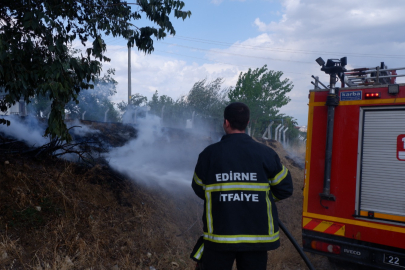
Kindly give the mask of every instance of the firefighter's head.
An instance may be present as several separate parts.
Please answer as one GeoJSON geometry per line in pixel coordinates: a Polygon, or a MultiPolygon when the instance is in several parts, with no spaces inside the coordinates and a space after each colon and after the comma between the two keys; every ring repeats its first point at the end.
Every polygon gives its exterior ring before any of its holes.
{"type": "Polygon", "coordinates": [[[224,111],[224,129],[227,134],[232,133],[239,133],[244,132],[249,122],[250,112],[250,111],[247,105],[241,102],[233,102],[226,107],[224,111]]]}

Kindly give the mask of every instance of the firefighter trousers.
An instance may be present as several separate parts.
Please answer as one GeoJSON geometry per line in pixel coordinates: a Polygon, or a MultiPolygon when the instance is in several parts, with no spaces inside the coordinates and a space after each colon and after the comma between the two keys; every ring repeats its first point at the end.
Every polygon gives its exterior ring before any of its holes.
{"type": "Polygon", "coordinates": [[[200,266],[200,270],[232,270],[233,263],[236,259],[237,270],[266,270],[267,260],[267,250],[253,251],[218,251],[206,248],[205,247],[200,266]]]}

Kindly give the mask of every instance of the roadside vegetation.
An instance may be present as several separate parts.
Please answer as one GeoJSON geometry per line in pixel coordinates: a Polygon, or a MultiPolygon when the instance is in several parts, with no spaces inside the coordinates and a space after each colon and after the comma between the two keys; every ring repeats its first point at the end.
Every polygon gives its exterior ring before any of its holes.
{"type": "MultiPolygon", "coordinates": [[[[102,63],[108,61],[104,36],[124,37],[128,46],[152,54],[154,41],[176,33],[171,21],[175,19],[186,19],[191,16],[183,1],[136,1],[137,9],[131,9],[129,3],[118,0],[66,0],[62,1],[16,0],[0,5],[0,87],[7,94],[0,101],[0,110],[4,112],[21,99],[27,103],[30,116],[21,118],[23,123],[15,117],[0,116],[0,269],[33,269],[37,270],[64,269],[143,269],[194,269],[194,264],[189,258],[190,252],[202,230],[201,218],[203,206],[188,185],[170,189],[144,181],[139,170],[130,175],[112,169],[106,155],[113,148],[142,152],[139,148],[125,149],[140,133],[135,119],[156,115],[150,134],[166,131],[155,143],[159,151],[147,154],[154,163],[156,157],[175,159],[177,152],[192,153],[198,147],[214,142],[218,134],[222,133],[223,109],[229,102],[240,101],[247,103],[253,112],[248,132],[257,140],[276,150],[282,161],[293,174],[295,191],[293,197],[279,203],[280,217],[296,238],[301,239],[301,200],[304,172],[301,164],[294,158],[303,159],[304,150],[286,153],[281,144],[273,140],[262,140],[261,137],[271,120],[289,127],[288,138],[292,142],[298,135],[296,119],[278,111],[290,101],[288,94],[294,86],[280,71],[267,70],[267,66],[241,73],[235,86],[225,88],[222,77],[212,80],[202,79],[194,83],[187,95],[174,99],[156,91],[150,100],[139,93],[132,94],[130,104],[123,101],[117,104],[110,100],[116,93],[117,82],[114,78],[114,68],[102,73],[102,63]],[[83,52],[69,50],[71,43],[76,39],[92,45],[83,52]],[[173,144],[178,150],[162,155],[166,144],[173,144]],[[17,128],[21,128],[11,135],[6,133],[3,128],[17,128]],[[143,15],[142,27],[135,26],[143,15]],[[41,135],[33,126],[41,126],[41,135]]],[[[304,264],[286,238],[282,235],[282,247],[270,255],[268,269],[305,269],[304,264]]],[[[324,258],[312,257],[320,269],[330,269],[324,258]]],[[[176,165],[181,168],[186,167],[181,159],[176,165]]]]}
{"type": "MultiPolygon", "coordinates": [[[[132,179],[137,178],[137,174],[129,176],[118,173],[101,160],[92,165],[68,161],[46,156],[27,155],[29,147],[0,135],[0,269],[112,269],[116,270],[123,269],[194,269],[195,265],[189,257],[192,248],[202,231],[201,217],[203,208],[202,201],[195,196],[189,186],[169,190],[156,185],[146,185],[132,179]]],[[[277,151],[283,163],[292,173],[294,184],[294,196],[278,203],[280,218],[299,242],[301,237],[302,190],[304,173],[303,169],[279,143],[274,141],[266,141],[258,140],[277,151]]],[[[292,245],[285,236],[281,234],[281,248],[270,253],[268,269],[307,269],[292,245]]],[[[136,132],[128,132],[125,125],[119,126],[106,123],[84,122],[105,134],[104,139],[112,145],[125,145],[127,141],[136,137],[136,132]]],[[[181,144],[184,149],[193,149],[197,143],[208,139],[203,136],[172,130],[168,139],[159,143],[181,144]]],[[[310,255],[310,259],[318,269],[339,269],[330,266],[326,258],[310,255]]],[[[297,153],[302,160],[302,153],[297,153]]]]}

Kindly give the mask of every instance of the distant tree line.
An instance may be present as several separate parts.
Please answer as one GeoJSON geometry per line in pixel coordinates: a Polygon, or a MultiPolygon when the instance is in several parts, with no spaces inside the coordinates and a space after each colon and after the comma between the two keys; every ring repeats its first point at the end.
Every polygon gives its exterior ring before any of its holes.
{"type": "MultiPolygon", "coordinates": [[[[130,107],[134,109],[143,108],[137,116],[142,117],[147,113],[161,117],[163,126],[179,128],[186,128],[187,120],[192,121],[194,129],[208,129],[212,131],[222,131],[223,113],[225,106],[231,102],[239,101],[247,104],[251,111],[251,118],[248,128],[251,135],[261,137],[271,120],[275,121],[273,131],[278,124],[282,123],[289,128],[287,135],[290,140],[297,138],[299,131],[294,127],[298,124],[293,117],[279,113],[280,108],[286,105],[290,100],[288,93],[293,89],[293,84],[287,79],[281,79],[283,73],[279,71],[268,70],[266,65],[261,68],[251,69],[246,72],[241,72],[235,87],[223,87],[224,80],[220,77],[210,81],[203,79],[196,82],[185,96],[182,96],[176,100],[166,95],[162,95],[156,90],[151,99],[138,93],[132,94],[130,107]]],[[[81,119],[85,111],[85,120],[103,121],[107,110],[107,121],[114,122],[121,122],[121,115],[128,109],[128,103],[123,101],[115,105],[110,99],[116,92],[117,81],[113,78],[115,70],[111,69],[104,76],[96,76],[94,80],[93,89],[82,91],[77,97],[66,104],[65,111],[71,118],[81,119]]],[[[51,104],[49,97],[37,94],[30,102],[30,113],[44,117],[50,112],[51,104]]]]}
{"type": "MultiPolygon", "coordinates": [[[[132,104],[136,106],[149,106],[152,114],[163,117],[162,121],[165,126],[182,127],[186,126],[186,121],[194,116],[194,127],[207,128],[218,130],[222,130],[223,112],[225,106],[231,102],[237,101],[246,103],[249,107],[251,111],[251,119],[248,127],[252,135],[261,136],[269,124],[271,120],[275,121],[275,126],[282,123],[290,129],[287,133],[288,139],[292,140],[297,137],[299,132],[295,127],[297,123],[293,117],[279,113],[281,107],[285,106],[290,100],[288,93],[293,89],[293,84],[287,79],[281,79],[283,73],[279,71],[268,70],[266,65],[261,68],[251,69],[244,73],[241,72],[235,87],[222,87],[224,81],[221,77],[209,82],[206,78],[196,82],[190,90],[187,95],[183,96],[176,100],[166,95],[159,95],[157,90],[149,102],[146,97],[136,94],[133,97],[132,104]]],[[[127,103],[123,102],[121,108],[127,103]]]]}

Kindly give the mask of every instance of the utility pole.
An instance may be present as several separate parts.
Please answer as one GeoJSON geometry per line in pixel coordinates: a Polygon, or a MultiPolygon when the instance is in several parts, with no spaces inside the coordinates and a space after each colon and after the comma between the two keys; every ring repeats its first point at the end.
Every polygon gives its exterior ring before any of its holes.
{"type": "Polygon", "coordinates": [[[128,106],[130,105],[131,101],[131,49],[129,45],[128,46],[128,106]]]}

